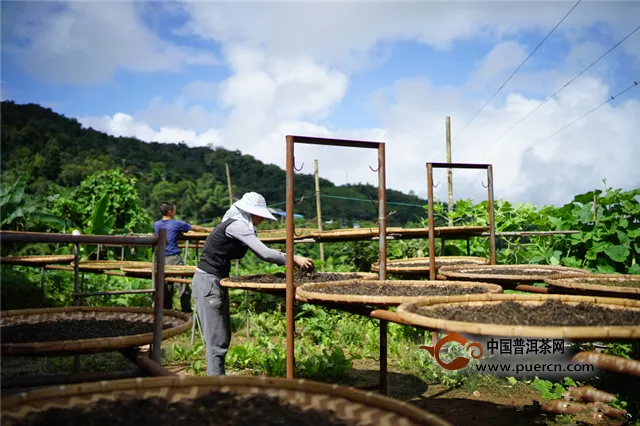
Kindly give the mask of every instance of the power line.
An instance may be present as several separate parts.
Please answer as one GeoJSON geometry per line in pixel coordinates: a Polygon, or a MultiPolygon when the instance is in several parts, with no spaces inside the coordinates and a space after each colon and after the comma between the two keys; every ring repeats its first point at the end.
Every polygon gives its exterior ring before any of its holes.
{"type": "Polygon", "coordinates": [[[577,122],[613,100],[622,95],[633,88],[637,87],[639,83],[634,81],[635,82],[622,91],[615,95],[610,97],[609,99],[598,106],[569,123],[563,127],[559,129],[550,135],[539,141],[525,150],[525,152],[529,151],[538,145],[549,139],[577,122]]]}
{"type": "Polygon", "coordinates": [[[638,26],[630,33],[597,59],[553,94],[545,99],[542,103],[537,106],[523,117],[517,122],[513,125],[497,139],[492,142],[494,143],[500,140],[514,128],[546,103],[555,96],[568,86],[574,81],[607,55],[627,39],[636,32],[640,29],[640,26],[638,26]]]}
{"type": "Polygon", "coordinates": [[[505,86],[511,79],[522,67],[541,46],[562,23],[573,11],[581,2],[583,0],[579,0],[564,16],[547,35],[527,57],[506,80],[475,114],[471,119],[461,130],[454,138],[455,139],[463,133],[463,132],[474,120],[489,103],[505,86]]]}

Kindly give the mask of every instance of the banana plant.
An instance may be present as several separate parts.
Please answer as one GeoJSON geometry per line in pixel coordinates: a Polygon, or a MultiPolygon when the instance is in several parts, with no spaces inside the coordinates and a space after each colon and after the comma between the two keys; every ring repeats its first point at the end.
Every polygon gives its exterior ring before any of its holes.
{"type": "Polygon", "coordinates": [[[25,228],[33,224],[43,224],[55,229],[63,229],[76,226],[72,222],[61,218],[50,213],[37,201],[26,202],[24,198],[25,188],[28,177],[24,172],[11,187],[0,189],[0,227],[3,229],[14,229],[21,225],[25,228]]]}

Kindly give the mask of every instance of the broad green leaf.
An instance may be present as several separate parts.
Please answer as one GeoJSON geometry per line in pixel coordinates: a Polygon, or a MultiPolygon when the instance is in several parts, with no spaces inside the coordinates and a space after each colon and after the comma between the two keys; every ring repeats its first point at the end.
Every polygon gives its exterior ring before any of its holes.
{"type": "Polygon", "coordinates": [[[560,263],[559,259],[554,256],[552,256],[549,261],[550,264],[555,266],[560,265],[560,263]]]}
{"type": "Polygon", "coordinates": [[[535,255],[537,256],[533,256],[529,261],[529,263],[534,264],[539,264],[544,261],[545,261],[545,258],[543,256],[535,255]]]}
{"type": "Polygon", "coordinates": [[[603,242],[599,241],[600,242],[594,242],[590,250],[596,253],[599,253],[605,251],[606,248],[610,246],[609,245],[607,242],[603,242]]]}
{"type": "Polygon", "coordinates": [[[609,265],[608,265],[600,264],[602,265],[597,265],[597,271],[598,273],[609,274],[616,273],[616,269],[613,267],[609,265]]]}
{"type": "Polygon", "coordinates": [[[607,256],[616,262],[623,262],[629,257],[630,251],[628,247],[620,245],[612,245],[605,248],[604,251],[607,256]]]}
{"type": "Polygon", "coordinates": [[[637,264],[633,264],[628,270],[628,274],[639,274],[640,276],[640,265],[636,263],[637,264]]]}
{"type": "Polygon", "coordinates": [[[624,245],[628,245],[630,241],[630,239],[628,235],[628,233],[618,230],[616,233],[618,237],[620,244],[624,245]]]}

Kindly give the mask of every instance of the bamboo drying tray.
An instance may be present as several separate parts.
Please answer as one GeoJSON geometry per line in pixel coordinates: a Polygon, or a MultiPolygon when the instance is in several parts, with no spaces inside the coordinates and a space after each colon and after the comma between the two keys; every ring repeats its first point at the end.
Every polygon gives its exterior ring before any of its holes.
{"type": "MultiPolygon", "coordinates": [[[[316,231],[310,236],[318,242],[330,242],[364,240],[379,236],[379,228],[355,228],[351,229],[342,229],[326,231],[316,231]]],[[[478,235],[489,230],[489,227],[473,226],[455,226],[451,227],[438,227],[434,228],[434,233],[435,237],[460,237],[478,235]]],[[[386,229],[386,235],[399,239],[405,238],[428,237],[429,235],[428,228],[408,228],[390,227],[386,229]]]]}
{"type": "MultiPolygon", "coordinates": [[[[258,231],[257,235],[260,240],[264,242],[286,242],[286,229],[278,229],[274,230],[270,230],[258,231]]],[[[297,240],[311,237],[314,232],[317,232],[317,229],[307,228],[296,228],[294,234],[294,240],[297,240]]]]}
{"type": "MultiPolygon", "coordinates": [[[[139,268],[152,267],[152,262],[134,261],[108,260],[97,260],[95,261],[79,261],[78,267],[80,271],[87,271],[94,270],[98,271],[111,270],[119,270],[122,268],[139,268]]],[[[73,262],[73,255],[72,257],[71,267],[75,266],[75,262],[73,262]]]]}
{"type": "Polygon", "coordinates": [[[0,264],[8,264],[28,266],[43,266],[51,264],[67,264],[75,259],[73,255],[42,255],[44,256],[35,255],[33,256],[12,256],[0,258],[0,264]]]}
{"type": "MultiPolygon", "coordinates": [[[[425,298],[438,297],[436,296],[377,296],[367,295],[327,293],[315,291],[315,290],[335,287],[347,286],[354,283],[359,283],[359,280],[346,280],[346,281],[319,283],[311,283],[305,284],[297,289],[296,295],[307,300],[316,300],[330,302],[352,303],[359,304],[385,306],[395,306],[425,298]]],[[[405,286],[444,287],[454,285],[471,288],[478,287],[485,289],[487,293],[499,293],[503,291],[499,285],[487,283],[473,282],[451,282],[435,281],[389,280],[381,281],[364,281],[362,284],[370,284],[384,286],[405,286]]]]}
{"type": "MultiPolygon", "coordinates": [[[[224,287],[240,289],[271,290],[279,290],[286,291],[286,283],[261,283],[246,281],[238,282],[232,281],[227,278],[221,280],[220,285],[224,287]]],[[[356,272],[355,274],[359,275],[361,279],[367,281],[376,280],[379,278],[378,274],[363,272],[356,272]]],[[[263,274],[256,274],[254,275],[248,275],[247,278],[259,276],[263,274]]],[[[345,277],[354,273],[344,273],[345,277]]],[[[334,274],[343,274],[341,273],[331,273],[334,274]]],[[[337,282],[335,281],[327,281],[330,282],[337,282]]],[[[295,279],[294,284],[295,286],[295,279]]]]}
{"type": "MultiPolygon", "coordinates": [[[[0,312],[0,327],[26,323],[33,324],[57,320],[71,320],[92,319],[103,320],[120,319],[132,321],[154,322],[154,310],[149,308],[99,307],[78,306],[74,307],[39,309],[15,310],[0,312]]],[[[2,356],[67,356],[71,354],[105,352],[125,348],[141,346],[152,344],[153,332],[138,335],[63,341],[7,344],[3,343],[0,345],[2,356]]],[[[163,324],[172,326],[162,331],[162,340],[181,334],[192,327],[192,317],[187,314],[175,311],[163,310],[163,324]]]]}
{"type": "MultiPolygon", "coordinates": [[[[426,275],[430,273],[430,257],[417,257],[415,258],[408,258],[387,260],[387,272],[399,275],[426,275]],[[425,266],[405,266],[412,263],[425,263],[425,266]]],[[[468,256],[435,256],[436,268],[436,274],[442,266],[460,265],[484,265],[489,263],[488,259],[480,257],[468,256]]],[[[372,263],[372,272],[380,272],[379,262],[372,263]]]]}
{"type": "Polygon", "coordinates": [[[48,388],[2,398],[2,425],[22,419],[30,413],[41,412],[51,408],[71,408],[91,405],[100,400],[115,400],[121,397],[128,398],[165,398],[168,402],[189,401],[213,391],[233,392],[242,396],[260,394],[278,398],[301,409],[311,409],[331,411],[340,419],[348,421],[359,421],[361,425],[376,426],[453,426],[444,420],[409,403],[393,399],[388,397],[341,386],[325,384],[313,381],[265,377],[235,376],[213,376],[205,377],[183,376],[115,380],[48,388]]]}
{"type": "Polygon", "coordinates": [[[593,303],[608,308],[615,309],[640,310],[640,301],[616,298],[603,298],[580,296],[531,294],[476,294],[471,295],[425,298],[414,302],[401,304],[398,309],[398,313],[403,320],[411,324],[429,329],[496,337],[523,337],[575,339],[587,341],[602,339],[640,339],[640,323],[636,326],[580,326],[576,327],[564,326],[551,326],[547,327],[535,326],[505,325],[469,322],[453,321],[422,315],[412,312],[413,308],[440,305],[477,307],[478,306],[487,306],[507,301],[511,301],[532,306],[540,305],[547,300],[558,300],[566,303],[577,304],[581,302],[593,303]]]}
{"type": "Polygon", "coordinates": [[[640,300],[640,275],[606,274],[590,274],[586,274],[564,275],[552,276],[545,278],[544,282],[548,284],[551,290],[558,293],[563,293],[594,296],[611,297],[621,297],[640,300]],[[638,283],[638,287],[628,287],[616,286],[616,283],[622,281],[630,281],[638,283]],[[611,283],[611,285],[597,284],[592,284],[593,281],[606,281],[611,283]]]}
{"type": "Polygon", "coordinates": [[[511,265],[454,265],[441,267],[438,274],[446,279],[466,281],[476,281],[488,282],[498,284],[504,287],[514,286],[521,283],[525,284],[530,283],[544,282],[544,279],[550,275],[562,275],[579,273],[583,274],[587,271],[580,269],[561,266],[530,264],[515,264],[511,265]],[[528,275],[500,273],[492,273],[491,271],[530,271],[528,275]]]}
{"type": "MultiPolygon", "coordinates": [[[[196,265],[165,265],[164,269],[164,273],[165,277],[191,277],[195,274],[196,270],[196,265]]],[[[143,277],[148,278],[152,276],[152,267],[145,268],[133,267],[124,267],[120,269],[128,276],[143,277]]]]}

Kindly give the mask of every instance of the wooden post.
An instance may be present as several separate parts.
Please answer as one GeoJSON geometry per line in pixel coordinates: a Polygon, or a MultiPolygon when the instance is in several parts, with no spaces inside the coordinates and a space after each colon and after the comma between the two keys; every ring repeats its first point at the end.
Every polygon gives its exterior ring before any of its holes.
{"type": "Polygon", "coordinates": [[[228,190],[230,206],[231,207],[233,203],[233,199],[232,188],[228,163],[225,163],[226,173],[227,178],[228,190]]]}
{"type": "MultiPolygon", "coordinates": [[[[245,290],[245,299],[246,321],[246,337],[249,338],[250,336],[250,322],[249,299],[248,290],[245,290]]],[[[233,195],[230,174],[228,163],[225,163],[226,174],[227,178],[228,189],[230,208],[233,204],[233,195]]],[[[239,260],[235,260],[235,276],[239,275],[238,274],[239,264],[239,260]]]]}
{"type": "MultiPolygon", "coordinates": [[[[453,211],[453,203],[452,180],[452,169],[448,169],[448,212],[449,216],[448,223],[449,227],[453,226],[453,219],[451,215],[453,211]]],[[[446,147],[447,163],[451,163],[451,133],[450,118],[448,115],[446,118],[446,147]]]]}
{"type": "Polygon", "coordinates": [[[597,224],[597,195],[594,190],[593,212],[593,218],[594,224],[597,224]]]}
{"type": "MultiPolygon", "coordinates": [[[[320,191],[319,180],[318,163],[318,159],[314,160],[315,172],[315,182],[316,196],[317,214],[318,230],[321,232],[323,229],[322,225],[321,208],[320,191]]],[[[323,243],[320,243],[320,257],[322,266],[320,271],[325,272],[324,260],[325,262],[323,243]]]]}

